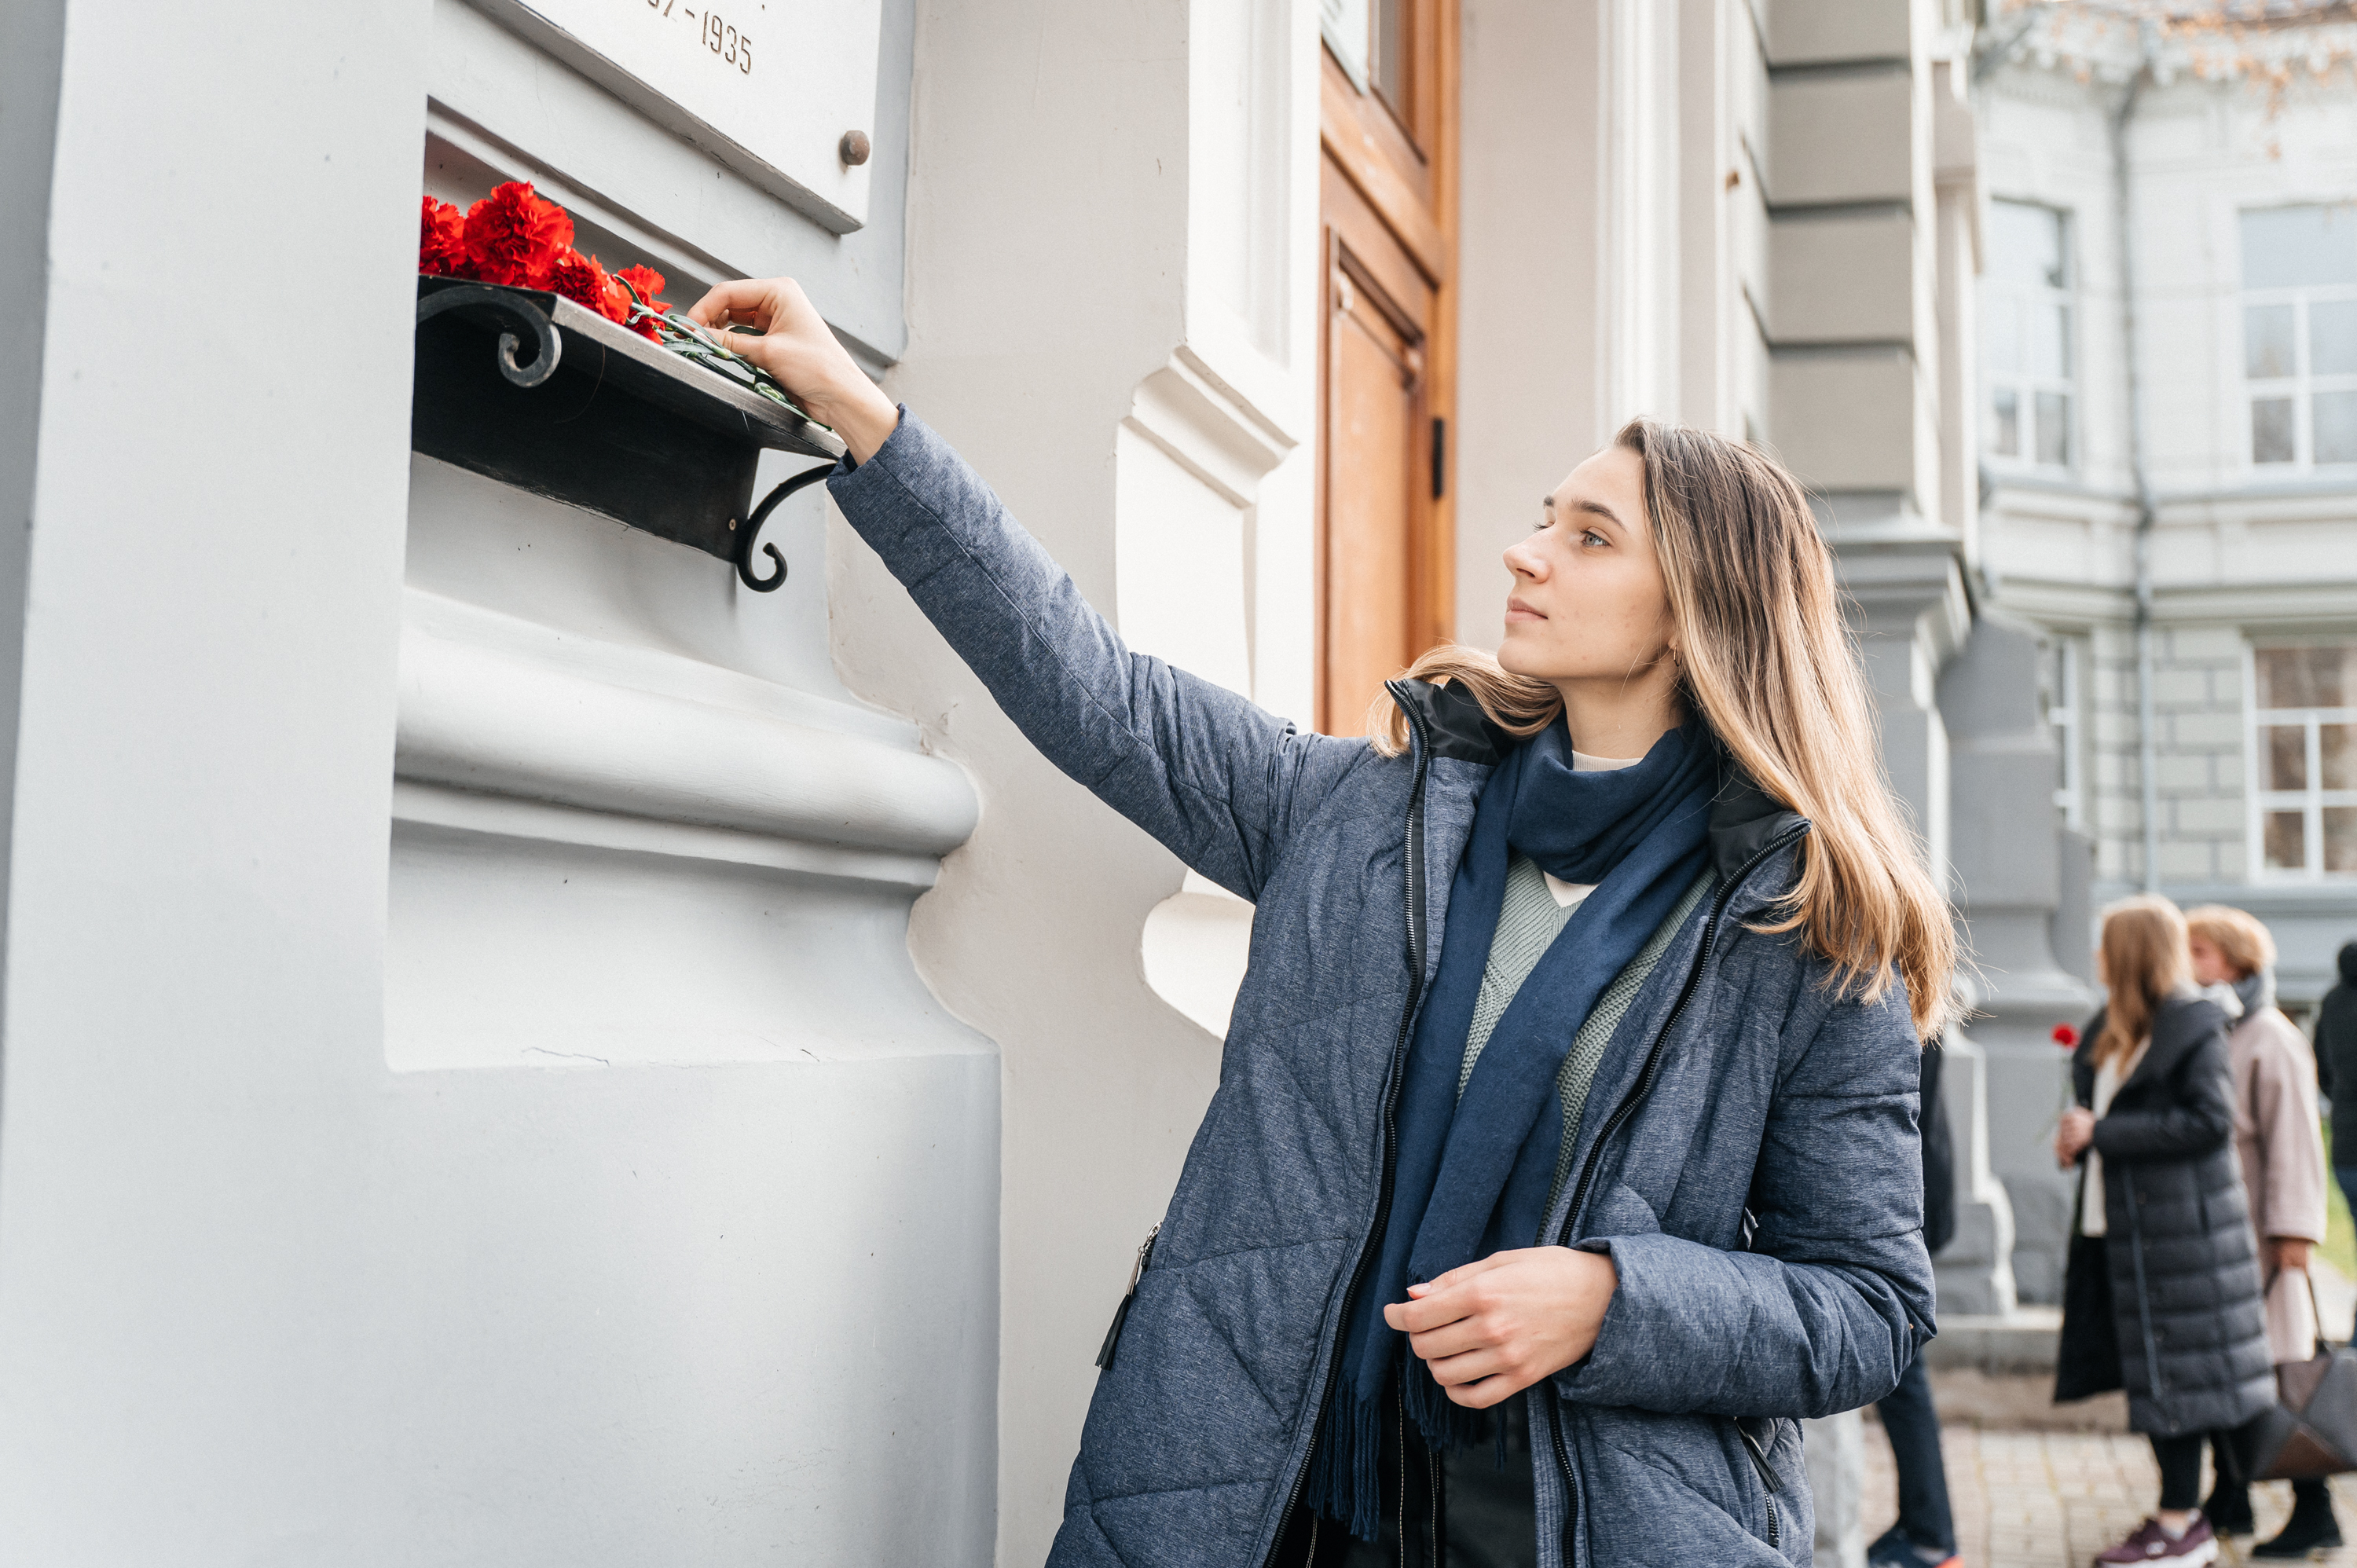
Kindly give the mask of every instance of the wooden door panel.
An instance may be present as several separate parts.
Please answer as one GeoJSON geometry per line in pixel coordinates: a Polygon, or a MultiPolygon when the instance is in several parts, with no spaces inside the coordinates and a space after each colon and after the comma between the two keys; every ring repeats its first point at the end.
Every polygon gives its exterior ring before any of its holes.
{"type": "Polygon", "coordinates": [[[1325,57],[1320,96],[1321,145],[1350,182],[1354,193],[1405,245],[1427,278],[1436,283],[1445,282],[1450,245],[1430,199],[1430,179],[1423,159],[1405,145],[1383,105],[1360,96],[1330,56],[1325,57]]]}
{"type": "Polygon", "coordinates": [[[1361,734],[1364,713],[1384,682],[1412,659],[1415,614],[1412,572],[1416,557],[1418,453],[1415,434],[1423,424],[1420,346],[1397,328],[1391,302],[1377,297],[1360,268],[1339,263],[1329,279],[1330,301],[1328,365],[1329,454],[1326,490],[1329,520],[1324,541],[1325,714],[1329,733],[1361,734]]]}
{"type": "Polygon", "coordinates": [[[1437,478],[1445,472],[1445,425],[1453,403],[1454,152],[1456,122],[1456,0],[1391,0],[1382,9],[1401,72],[1383,75],[1390,98],[1361,91],[1330,56],[1320,62],[1321,208],[1327,263],[1320,328],[1319,388],[1318,725],[1331,734],[1359,734],[1383,682],[1452,631],[1454,590],[1452,513],[1437,478]]]}
{"type": "Polygon", "coordinates": [[[1394,229],[1329,157],[1325,160],[1320,199],[1331,245],[1341,249],[1344,264],[1359,269],[1372,282],[1382,299],[1406,328],[1421,338],[1435,314],[1436,288],[1411,249],[1401,242],[1394,229]]]}

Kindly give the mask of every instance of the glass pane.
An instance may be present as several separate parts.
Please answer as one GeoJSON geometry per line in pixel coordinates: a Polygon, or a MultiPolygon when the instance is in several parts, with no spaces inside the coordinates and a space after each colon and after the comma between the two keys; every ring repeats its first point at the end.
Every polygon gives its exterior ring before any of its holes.
{"type": "Polygon", "coordinates": [[[1986,369],[1996,373],[2016,373],[2021,369],[2020,344],[2022,300],[2011,291],[1995,287],[1986,293],[1984,326],[1986,369]]]}
{"type": "Polygon", "coordinates": [[[2034,309],[2030,317],[2029,356],[2031,374],[2047,379],[2066,379],[2070,373],[2069,335],[2071,308],[2066,304],[2042,303],[2034,309]]]}
{"type": "Polygon", "coordinates": [[[2305,814],[2298,811],[2267,811],[2263,817],[2263,854],[2266,866],[2271,870],[2305,870],[2305,814]]]}
{"type": "Polygon", "coordinates": [[[2329,873],[2357,873],[2357,807],[2327,807],[2322,810],[2324,870],[2329,873]]]}
{"type": "Polygon", "coordinates": [[[2254,649],[2251,652],[2251,671],[2258,679],[2258,706],[2263,707],[2309,707],[2303,659],[2309,649],[2254,649]]]}
{"type": "Polygon", "coordinates": [[[1372,18],[1368,0],[1319,0],[1320,28],[1325,41],[1354,81],[1364,83],[1370,63],[1372,18]]]}
{"type": "Polygon", "coordinates": [[[2309,688],[2313,693],[2312,705],[2322,707],[2357,706],[2357,644],[2311,646],[2301,650],[2309,688]]]}
{"type": "Polygon", "coordinates": [[[2070,399],[2065,393],[2040,392],[2035,394],[2037,459],[2040,464],[2067,466],[2071,459],[2070,438],[2070,399]]]}
{"type": "Polygon", "coordinates": [[[1406,57],[1404,0],[1372,0],[1372,58],[1371,76],[1377,92],[1404,120],[1407,114],[1405,93],[1406,57]]]}
{"type": "Polygon", "coordinates": [[[2306,726],[2302,725],[2262,726],[2261,736],[2266,781],[2262,788],[2270,790],[2301,790],[2307,787],[2306,726]]]}
{"type": "Polygon", "coordinates": [[[1989,446],[1993,454],[2003,456],[2018,456],[2020,449],[2018,425],[2018,399],[2014,388],[1999,388],[1992,392],[1989,446]]]}
{"type": "Polygon", "coordinates": [[[2357,207],[2309,205],[2244,211],[2241,217],[2244,288],[2251,289],[2357,283],[2357,207]]]}
{"type": "Polygon", "coordinates": [[[2022,202],[1996,200],[1990,203],[1990,225],[1986,239],[1984,260],[1988,276],[1995,279],[2052,288],[2068,287],[2068,262],[2063,215],[2051,209],[2022,202]]]}
{"type": "Polygon", "coordinates": [[[2294,401],[2287,398],[2255,399],[2251,404],[2253,460],[2255,464],[2292,463],[2297,459],[2294,401]]]}
{"type": "Polygon", "coordinates": [[[2357,372],[2357,301],[2341,300],[2311,303],[2309,307],[2310,358],[2310,373],[2320,375],[2357,372]]]}
{"type": "Polygon", "coordinates": [[[2253,651],[2257,706],[2262,709],[2307,706],[2303,660],[2305,649],[2262,649],[2253,651]]]}
{"type": "Polygon", "coordinates": [[[2357,463],[2357,391],[2319,392],[2312,398],[2314,461],[2319,465],[2357,463]]]}
{"type": "Polygon", "coordinates": [[[2255,650],[2258,705],[2262,708],[2338,707],[2357,705],[2357,644],[2325,644],[2302,647],[2265,649],[2255,650]]]}
{"type": "Polygon", "coordinates": [[[2244,313],[2246,377],[2253,380],[2289,377],[2297,373],[2294,348],[2294,306],[2287,303],[2246,306],[2244,313]]]}
{"type": "Polygon", "coordinates": [[[2357,789],[2357,725],[2328,723],[2319,725],[2319,769],[2321,789],[2357,789]]]}

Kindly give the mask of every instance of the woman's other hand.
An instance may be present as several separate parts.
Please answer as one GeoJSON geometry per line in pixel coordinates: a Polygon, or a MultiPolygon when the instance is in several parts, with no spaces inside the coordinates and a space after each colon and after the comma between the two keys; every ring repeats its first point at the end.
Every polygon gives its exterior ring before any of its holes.
{"type": "Polygon", "coordinates": [[[1410,1301],[1384,1306],[1385,1320],[1394,1329],[1408,1333],[1411,1346],[1454,1403],[1485,1409],[1583,1359],[1593,1347],[1618,1281],[1610,1256],[1555,1246],[1501,1251],[1409,1288],[1410,1301]]]}
{"type": "Polygon", "coordinates": [[[2059,1166],[2068,1169],[2091,1143],[2094,1117],[2087,1108],[2074,1106],[2064,1112],[2057,1128],[2054,1140],[2054,1151],[2059,1166]]]}
{"type": "Polygon", "coordinates": [[[898,426],[898,409],[855,363],[793,279],[726,281],[713,288],[687,312],[689,317],[773,376],[805,412],[843,436],[856,462],[865,463],[898,426]],[[752,327],[759,336],[726,333],[731,325],[752,327]]]}
{"type": "Polygon", "coordinates": [[[2267,1239],[2268,1273],[2306,1272],[2312,1244],[2306,1239],[2276,1236],[2267,1239]]]}

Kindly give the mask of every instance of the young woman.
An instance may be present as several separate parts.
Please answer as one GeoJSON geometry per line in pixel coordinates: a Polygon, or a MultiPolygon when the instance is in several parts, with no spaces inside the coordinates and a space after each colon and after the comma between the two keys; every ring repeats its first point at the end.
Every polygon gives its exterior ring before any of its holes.
{"type": "Polygon", "coordinates": [[[2064,1112],[2053,1143],[2059,1165],[2083,1164],[2075,1231],[2068,1258],[2056,1394],[2059,1402],[2126,1387],[2131,1429],[2148,1434],[2161,1475],[2159,1507],[2133,1534],[2095,1559],[2100,1563],[2208,1564],[2218,1558],[2218,1539],[2198,1506],[2204,1435],[2237,1427],[2274,1403],[2275,1389],[2263,1318],[2256,1246],[2232,1142],[2235,1114],[2223,1013],[2190,986],[2186,922],[2174,904],[2156,895],[2129,897],[2104,913],[2098,957],[2107,1004],[2088,1025],[2072,1064],[2075,1105],[2064,1112]]]}
{"type": "Polygon", "coordinates": [[[1050,759],[1204,874],[1257,905],[1250,956],[1215,1092],[1095,1391],[1051,1562],[1060,1565],[1807,1563],[1813,1537],[1796,1421],[1883,1397],[1932,1330],[1915,1124],[1920,1039],[1949,1009],[1952,928],[1887,791],[1827,554],[1793,481],[1755,451],[1701,433],[1638,422],[1547,497],[1536,533],[1513,548],[1501,657],[1442,649],[1391,685],[1368,741],[1306,734],[1226,691],[1130,650],[942,438],[875,391],[790,280],[722,285],[693,314],[763,333],[736,339],[850,446],[833,499],[1013,719],[1050,759]]]}
{"type": "MultiPolygon", "coordinates": [[[[2270,1359],[2277,1364],[2308,1360],[2313,1354],[2318,1329],[2309,1284],[2305,1276],[2310,1248],[2324,1240],[2327,1212],[2326,1160],[2318,1122],[2316,1058],[2304,1035],[2274,1004],[2275,943],[2266,926],[2244,910],[2212,904],[2186,911],[2191,974],[2232,1018],[2228,1044],[2234,1094],[2234,1141],[2266,1284],[2266,1323],[2270,1359]]],[[[2277,1536],[2255,1547],[2255,1557],[2295,1559],[2343,1543],[2325,1480],[2295,1480],[2293,1514],[2277,1536]]],[[[2218,1483],[2203,1511],[2218,1534],[2248,1533],[2255,1527],[2248,1491],[2231,1444],[2212,1437],[2218,1483]]]]}

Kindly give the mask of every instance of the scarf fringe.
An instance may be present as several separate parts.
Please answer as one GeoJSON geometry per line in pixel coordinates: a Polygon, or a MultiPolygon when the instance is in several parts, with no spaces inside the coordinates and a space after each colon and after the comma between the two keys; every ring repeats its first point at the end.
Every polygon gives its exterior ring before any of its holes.
{"type": "MultiPolygon", "coordinates": [[[[1387,1398],[1361,1402],[1345,1387],[1337,1387],[1326,1411],[1305,1485],[1305,1500],[1322,1517],[1345,1524],[1353,1536],[1371,1544],[1379,1540],[1382,1521],[1381,1427],[1387,1398]]],[[[1484,1413],[1451,1402],[1423,1363],[1402,1349],[1406,1365],[1395,1371],[1396,1384],[1387,1380],[1385,1395],[1396,1387],[1406,1419],[1414,1421],[1427,1445],[1437,1452],[1455,1453],[1472,1447],[1482,1434],[1484,1413]]],[[[1507,1458],[1505,1423],[1492,1421],[1496,1465],[1502,1469],[1507,1458]]]]}
{"type": "Polygon", "coordinates": [[[1345,1524],[1354,1537],[1371,1543],[1379,1540],[1381,1525],[1381,1490],[1379,1474],[1382,1402],[1360,1401],[1345,1387],[1335,1388],[1317,1437],[1304,1496],[1318,1515],[1345,1524]]]}
{"type": "MultiPolygon", "coordinates": [[[[1449,1399],[1420,1359],[1406,1369],[1403,1386],[1407,1414],[1415,1423],[1428,1446],[1440,1453],[1457,1453],[1471,1447],[1480,1437],[1485,1413],[1458,1405],[1449,1399]]],[[[1504,1423],[1495,1422],[1500,1455],[1503,1455],[1504,1423]]]]}

